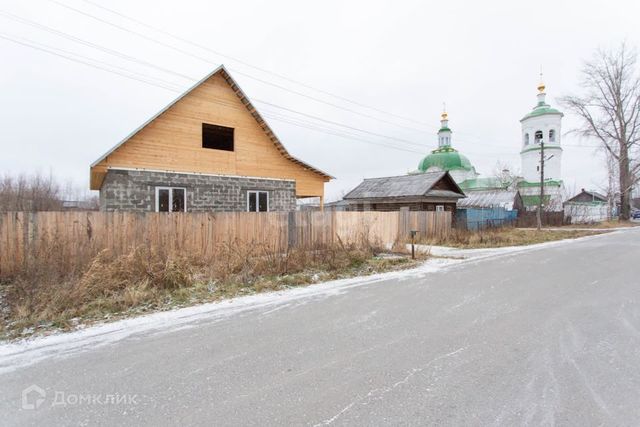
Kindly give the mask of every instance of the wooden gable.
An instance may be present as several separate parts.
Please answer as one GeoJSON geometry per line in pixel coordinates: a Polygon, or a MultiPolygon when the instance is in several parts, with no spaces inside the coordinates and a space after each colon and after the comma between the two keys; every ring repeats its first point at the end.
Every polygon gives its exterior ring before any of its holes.
{"type": "Polygon", "coordinates": [[[100,189],[108,168],[127,168],[256,177],[291,179],[296,180],[296,196],[301,197],[324,196],[324,183],[330,180],[331,176],[301,161],[290,155],[224,68],[220,68],[191,89],[91,166],[91,189],[100,189]],[[234,151],[202,148],[202,129],[203,123],[234,128],[234,151]]]}
{"type": "Polygon", "coordinates": [[[464,197],[464,193],[452,177],[447,171],[441,178],[437,180],[429,190],[429,191],[434,190],[446,190],[461,194],[464,197]]]}

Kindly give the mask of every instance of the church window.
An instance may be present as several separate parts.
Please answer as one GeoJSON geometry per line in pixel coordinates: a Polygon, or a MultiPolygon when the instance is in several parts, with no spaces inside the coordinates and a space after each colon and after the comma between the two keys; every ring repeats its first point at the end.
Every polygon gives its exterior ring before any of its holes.
{"type": "Polygon", "coordinates": [[[556,141],[555,130],[551,129],[553,130],[549,130],[549,142],[554,142],[556,141]]]}
{"type": "Polygon", "coordinates": [[[524,144],[527,145],[529,144],[529,135],[527,132],[524,136],[524,144]]]}
{"type": "Polygon", "coordinates": [[[543,132],[540,130],[539,130],[535,132],[535,135],[534,142],[537,144],[541,143],[543,139],[543,132]]]}

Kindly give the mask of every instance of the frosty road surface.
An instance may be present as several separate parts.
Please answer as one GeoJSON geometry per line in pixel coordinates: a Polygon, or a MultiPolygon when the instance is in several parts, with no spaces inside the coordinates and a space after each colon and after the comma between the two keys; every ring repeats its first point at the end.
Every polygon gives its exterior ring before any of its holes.
{"type": "Polygon", "coordinates": [[[130,322],[131,330],[99,345],[96,333],[66,346],[27,348],[18,355],[14,347],[0,347],[0,412],[2,425],[371,425],[426,424],[449,425],[637,425],[640,415],[640,228],[457,264],[437,269],[385,276],[334,292],[318,292],[322,285],[307,288],[297,296],[238,309],[226,315],[201,315],[187,321],[158,323],[163,326],[142,330],[130,322]]]}

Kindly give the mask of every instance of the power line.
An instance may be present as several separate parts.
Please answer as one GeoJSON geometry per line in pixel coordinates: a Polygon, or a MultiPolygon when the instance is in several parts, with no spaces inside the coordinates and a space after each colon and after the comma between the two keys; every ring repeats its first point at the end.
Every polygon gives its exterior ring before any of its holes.
{"type": "MultiPolygon", "coordinates": [[[[193,81],[197,80],[192,77],[174,71],[139,59],[76,37],[12,14],[0,11],[4,16],[58,35],[136,63],[154,68],[193,81]]],[[[207,47],[175,35],[147,24],[141,21],[95,3],[88,0],[82,0],[99,8],[123,17],[158,32],[166,34],[173,38],[231,59],[238,62],[284,79],[290,80],[297,84],[304,84],[245,62],[236,58],[228,56],[207,47]]],[[[212,64],[218,65],[208,59],[160,41],[130,29],[106,20],[55,0],[49,0],[55,4],[119,29],[125,31],[184,54],[212,64]]],[[[404,126],[368,115],[331,103],[256,77],[234,69],[234,72],[268,85],[335,107],[346,111],[389,124],[406,128],[412,130],[423,132],[423,130],[404,126]]],[[[423,145],[404,139],[360,130],[362,132],[418,146],[423,145]]],[[[587,146],[564,144],[564,146],[586,148],[587,146]]],[[[314,116],[306,115],[327,122],[337,124],[314,116]]],[[[394,115],[382,110],[378,110],[386,114],[394,115]]],[[[274,106],[274,104],[256,100],[274,106]]],[[[306,113],[295,112],[301,115],[306,113]]],[[[591,148],[600,148],[593,145],[591,148]]],[[[513,146],[509,144],[504,148],[513,146]]],[[[285,107],[275,106],[279,108],[285,107]]]]}
{"type": "MultiPolygon", "coordinates": [[[[124,54],[120,52],[85,40],[44,25],[0,10],[0,15],[13,20],[48,32],[75,42],[107,53],[123,59],[167,72],[183,78],[193,82],[197,81],[196,78],[165,68],[156,66],[156,65],[145,61],[141,61],[134,57],[124,54]]],[[[281,106],[262,100],[254,99],[254,101],[280,109],[335,125],[354,130],[371,135],[409,144],[423,148],[424,144],[418,143],[401,138],[390,136],[361,129],[348,125],[336,122],[281,106]]],[[[175,84],[161,79],[157,79],[164,83],[176,86],[175,84]]],[[[154,77],[143,75],[145,77],[152,78],[154,77]]],[[[50,49],[58,49],[51,47],[49,46],[50,49]]],[[[99,61],[107,65],[111,65],[103,62],[99,61]]],[[[93,61],[95,59],[87,58],[93,61]]]]}
{"type": "Polygon", "coordinates": [[[123,53],[119,51],[102,46],[64,32],[51,27],[5,11],[0,10],[0,14],[6,18],[41,30],[86,46],[102,51],[109,54],[141,65],[159,70],[188,80],[193,81],[193,77],[157,65],[123,53]]]}
{"type": "Polygon", "coordinates": [[[171,91],[175,91],[175,89],[156,83],[150,81],[143,78],[138,78],[130,74],[124,73],[85,61],[63,54],[61,54],[49,49],[30,42],[14,38],[10,36],[0,33],[0,38],[28,47],[60,57],[65,59],[83,64],[98,69],[109,72],[134,80],[171,91]]]}
{"type": "Polygon", "coordinates": [[[163,34],[180,41],[229,59],[236,62],[287,81],[318,92],[355,105],[373,110],[385,114],[399,118],[418,124],[426,126],[431,126],[430,124],[408,117],[393,113],[371,106],[359,102],[310,85],[255,65],[234,57],[215,50],[207,46],[184,38],[157,27],[148,24],[138,19],[132,17],[89,0],[81,0],[84,2],[98,8],[119,16],[157,32],[163,34]]]}
{"type": "Polygon", "coordinates": [[[352,126],[337,122],[321,118],[317,116],[312,115],[284,107],[259,99],[253,99],[257,102],[274,107],[280,109],[295,113],[300,115],[318,120],[331,124],[339,126],[350,129],[356,130],[370,135],[382,137],[400,142],[403,142],[407,144],[423,147],[424,144],[417,143],[412,141],[400,138],[385,135],[360,129],[352,126]]]}
{"type": "MultiPolygon", "coordinates": [[[[41,44],[23,39],[23,42],[9,37],[2,38],[67,59],[110,72],[148,84],[177,92],[180,86],[172,82],[128,70],[124,68],[57,48],[49,47],[41,44]],[[115,71],[90,62],[95,62],[124,71],[125,73],[115,71]],[[89,62],[69,57],[68,55],[78,56],[89,60],[89,62]],[[63,54],[56,53],[50,50],[57,50],[63,54]],[[124,74],[129,73],[135,76],[124,74]]],[[[195,78],[146,62],[106,47],[98,45],[38,23],[17,16],[12,14],[0,11],[3,16],[50,32],[73,41],[105,52],[118,57],[176,75],[195,82],[195,78]]],[[[261,100],[255,101],[331,124],[355,130],[360,132],[393,140],[423,148],[423,144],[417,143],[404,139],[368,131],[294,110],[261,100]]],[[[400,148],[398,147],[385,145],[391,148],[400,148]]],[[[495,153],[503,156],[506,153],[495,153]]],[[[335,130],[332,130],[332,135],[335,135],[335,130]]],[[[365,142],[371,142],[366,140],[358,139],[365,142]]],[[[583,146],[576,146],[582,148],[588,148],[583,146]]],[[[488,154],[485,150],[482,154],[488,154]]],[[[406,152],[411,150],[402,149],[406,152]]],[[[290,121],[291,124],[297,124],[290,121]]]]}
{"type": "MultiPolygon", "coordinates": [[[[176,88],[164,86],[146,79],[136,77],[132,75],[120,72],[71,56],[65,54],[61,54],[51,49],[27,40],[22,40],[0,33],[0,38],[10,41],[17,44],[54,55],[68,60],[86,65],[108,72],[112,73],[150,85],[162,88],[174,92],[181,92],[176,88]]],[[[395,146],[387,144],[346,135],[331,129],[322,128],[318,126],[310,126],[298,123],[292,120],[287,120],[283,118],[274,118],[274,119],[301,127],[318,131],[331,135],[359,141],[371,144],[385,147],[401,151],[419,153],[419,152],[402,147],[395,146]]],[[[232,107],[230,104],[216,100],[209,101],[232,107]]],[[[73,54],[82,58],[87,58],[81,55],[73,54]]]]}
{"type": "MultiPolygon", "coordinates": [[[[84,11],[68,5],[57,0],[47,0],[62,7],[105,24],[147,40],[185,55],[216,66],[219,64],[204,57],[174,46],[118,24],[112,22],[84,11]]],[[[233,72],[254,80],[314,101],[364,117],[413,131],[424,132],[424,130],[403,125],[383,119],[326,101],[316,97],[309,95],[303,93],[272,82],[267,81],[235,69],[229,68],[233,72]]]]}

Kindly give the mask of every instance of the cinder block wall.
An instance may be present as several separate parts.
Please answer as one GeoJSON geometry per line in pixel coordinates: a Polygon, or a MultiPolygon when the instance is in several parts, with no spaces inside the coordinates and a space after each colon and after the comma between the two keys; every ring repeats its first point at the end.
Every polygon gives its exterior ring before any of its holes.
{"type": "Polygon", "coordinates": [[[186,187],[187,201],[187,212],[223,212],[247,210],[247,192],[251,190],[269,191],[269,211],[292,211],[296,209],[295,180],[282,180],[227,176],[223,176],[132,170],[121,170],[113,169],[108,171],[100,191],[100,206],[102,211],[121,211],[150,212],[155,211],[155,201],[156,187],[186,187]]]}

